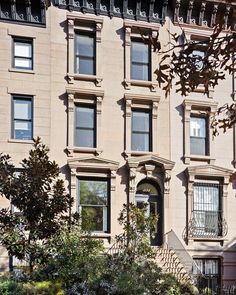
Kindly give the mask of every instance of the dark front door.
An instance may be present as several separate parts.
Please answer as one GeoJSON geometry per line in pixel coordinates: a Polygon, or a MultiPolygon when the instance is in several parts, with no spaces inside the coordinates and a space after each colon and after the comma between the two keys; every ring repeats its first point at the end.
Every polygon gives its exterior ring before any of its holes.
{"type": "Polygon", "coordinates": [[[136,202],[137,206],[141,208],[145,202],[146,204],[147,202],[148,206],[147,215],[149,216],[152,214],[158,215],[158,220],[156,226],[155,232],[153,234],[151,238],[151,244],[154,246],[161,246],[163,243],[163,209],[162,198],[160,194],[155,195],[149,194],[136,194],[136,202]]]}

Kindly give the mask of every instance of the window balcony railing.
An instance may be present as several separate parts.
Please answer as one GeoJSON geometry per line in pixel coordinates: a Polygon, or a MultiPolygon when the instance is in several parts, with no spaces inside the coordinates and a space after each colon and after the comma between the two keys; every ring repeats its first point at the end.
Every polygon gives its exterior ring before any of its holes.
{"type": "Polygon", "coordinates": [[[189,238],[200,238],[207,239],[222,238],[226,236],[228,229],[227,223],[223,215],[223,211],[214,211],[198,210],[194,210],[196,211],[192,211],[192,214],[188,224],[187,230],[187,234],[189,238]]]}

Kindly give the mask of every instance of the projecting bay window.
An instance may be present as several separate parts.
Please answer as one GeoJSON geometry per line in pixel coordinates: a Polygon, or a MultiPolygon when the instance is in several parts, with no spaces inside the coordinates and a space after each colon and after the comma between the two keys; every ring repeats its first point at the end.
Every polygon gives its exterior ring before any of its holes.
{"type": "Polygon", "coordinates": [[[192,220],[194,225],[193,228],[193,235],[197,237],[208,237],[212,238],[222,236],[223,224],[223,216],[221,200],[222,192],[222,186],[218,183],[202,183],[198,182],[194,184],[193,203],[192,220]]]}
{"type": "Polygon", "coordinates": [[[132,130],[131,147],[132,151],[152,151],[152,137],[151,118],[151,114],[150,110],[140,110],[136,109],[138,110],[132,110],[132,130]]]}
{"type": "Polygon", "coordinates": [[[221,294],[221,280],[220,263],[220,259],[204,258],[205,259],[195,258],[194,261],[193,269],[193,273],[195,284],[201,294],[213,294],[217,295],[221,294]]]}
{"type": "Polygon", "coordinates": [[[131,41],[131,79],[137,80],[141,80],[150,81],[151,71],[150,47],[150,45],[145,43],[141,40],[136,40],[136,39],[131,41]]]}
{"type": "Polygon", "coordinates": [[[109,232],[109,184],[107,179],[94,179],[78,178],[78,211],[82,217],[82,228],[91,230],[95,232],[105,232],[103,233],[109,232]]]}
{"type": "Polygon", "coordinates": [[[209,143],[208,136],[208,119],[207,117],[193,116],[193,114],[190,118],[190,154],[193,155],[201,155],[205,156],[209,154],[208,141],[209,143]]]}
{"type": "Polygon", "coordinates": [[[76,32],[75,35],[75,73],[81,74],[92,75],[96,75],[96,59],[95,40],[94,35],[93,33],[87,34],[89,33],[76,32]]]}
{"type": "Polygon", "coordinates": [[[96,113],[95,106],[93,105],[80,105],[80,104],[75,106],[75,137],[74,142],[75,146],[80,147],[88,147],[95,148],[96,146],[96,113]]]}
{"type": "Polygon", "coordinates": [[[12,138],[14,139],[27,140],[31,140],[33,137],[33,113],[32,98],[24,97],[13,97],[12,108],[13,106],[12,113],[12,138]]]}

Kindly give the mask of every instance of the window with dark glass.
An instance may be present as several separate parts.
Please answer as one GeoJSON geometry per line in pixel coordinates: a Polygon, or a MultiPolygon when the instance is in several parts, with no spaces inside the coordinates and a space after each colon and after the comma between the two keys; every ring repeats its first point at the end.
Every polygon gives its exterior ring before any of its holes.
{"type": "Polygon", "coordinates": [[[75,108],[75,140],[74,142],[75,146],[82,147],[96,147],[96,128],[95,107],[94,105],[90,106],[84,105],[76,105],[75,108]]]}
{"type": "Polygon", "coordinates": [[[12,134],[12,138],[17,139],[27,140],[31,140],[33,137],[33,119],[32,112],[33,114],[32,103],[32,98],[17,97],[13,97],[13,113],[12,134]]]}
{"type": "Polygon", "coordinates": [[[151,136],[152,132],[151,127],[151,114],[149,110],[133,110],[132,113],[132,126],[131,145],[131,149],[134,151],[150,151],[152,150],[151,145],[152,147],[151,136]]]}
{"type": "Polygon", "coordinates": [[[197,50],[193,50],[192,54],[192,58],[193,57],[196,68],[197,71],[201,71],[203,68],[204,64],[204,60],[206,53],[206,51],[202,49],[195,49],[197,50]]]}
{"type": "Polygon", "coordinates": [[[94,34],[87,34],[79,32],[75,34],[75,72],[81,74],[94,75],[96,74],[95,63],[95,39],[94,34]]]}
{"type": "Polygon", "coordinates": [[[191,115],[190,122],[190,153],[193,155],[207,155],[209,154],[208,147],[208,120],[206,117],[192,116],[191,115]]]}
{"type": "Polygon", "coordinates": [[[223,225],[223,216],[221,208],[221,185],[218,183],[199,183],[194,184],[193,212],[193,218],[192,216],[193,224],[193,235],[197,237],[207,237],[211,238],[217,237],[222,235],[223,225]]]}
{"type": "Polygon", "coordinates": [[[82,217],[82,227],[93,231],[100,232],[109,232],[108,224],[109,204],[109,187],[107,179],[78,179],[78,206],[79,206],[78,210],[82,217]]]}
{"type": "Polygon", "coordinates": [[[131,45],[131,79],[140,80],[147,80],[145,81],[151,80],[151,72],[150,51],[150,45],[146,44],[142,41],[138,40],[132,40],[131,45]]]}
{"type": "Polygon", "coordinates": [[[195,279],[195,284],[198,289],[200,294],[211,294],[220,295],[221,293],[221,283],[220,264],[220,260],[218,259],[212,259],[208,258],[204,259],[200,259],[196,258],[198,259],[194,259],[193,268],[193,275],[195,279]]]}
{"type": "Polygon", "coordinates": [[[32,70],[33,68],[33,44],[32,40],[14,38],[13,41],[13,68],[22,69],[32,70]]]}

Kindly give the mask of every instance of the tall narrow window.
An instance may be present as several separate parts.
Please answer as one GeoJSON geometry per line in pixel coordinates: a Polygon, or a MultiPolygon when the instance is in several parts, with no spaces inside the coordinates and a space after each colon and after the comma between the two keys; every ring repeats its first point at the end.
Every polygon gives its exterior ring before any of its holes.
{"type": "Polygon", "coordinates": [[[207,258],[209,259],[194,259],[193,272],[193,274],[195,278],[195,283],[201,295],[202,294],[213,294],[220,295],[221,293],[221,285],[220,264],[220,260],[218,259],[213,259],[207,258]]]}
{"type": "Polygon", "coordinates": [[[94,75],[96,74],[95,63],[96,65],[95,54],[95,39],[93,34],[88,34],[80,33],[80,32],[75,34],[75,72],[81,74],[94,75]]]}
{"type": "Polygon", "coordinates": [[[132,40],[131,45],[131,79],[138,80],[144,80],[149,81],[151,76],[151,72],[150,51],[150,45],[146,44],[141,41],[132,40]]]}
{"type": "Polygon", "coordinates": [[[21,38],[23,39],[18,38],[14,38],[13,41],[13,67],[19,69],[23,69],[32,70],[33,68],[33,44],[32,40],[28,40],[21,38]]]}
{"type": "Polygon", "coordinates": [[[17,139],[27,140],[31,140],[33,137],[33,119],[32,112],[33,114],[32,105],[32,98],[14,97],[13,98],[13,115],[12,134],[12,138],[17,139]]]}
{"type": "Polygon", "coordinates": [[[209,151],[208,144],[208,126],[207,128],[208,121],[206,117],[191,116],[190,121],[190,153],[193,155],[208,155],[209,151]]]}
{"type": "Polygon", "coordinates": [[[151,114],[149,110],[133,110],[132,113],[132,128],[131,149],[134,151],[150,151],[152,150],[151,133],[152,135],[151,128],[151,114]]]}
{"type": "Polygon", "coordinates": [[[90,230],[100,232],[108,232],[108,220],[109,208],[108,181],[105,179],[78,179],[78,201],[79,211],[82,215],[82,227],[84,228],[89,227],[90,230]]]}
{"type": "Polygon", "coordinates": [[[95,112],[95,107],[94,105],[90,106],[84,105],[76,105],[75,110],[75,143],[74,141],[75,146],[82,147],[96,147],[96,127],[95,112]]]}
{"type": "Polygon", "coordinates": [[[194,233],[193,231],[194,236],[198,237],[202,237],[215,238],[222,235],[223,218],[221,217],[223,216],[221,208],[220,188],[220,184],[208,183],[195,183],[194,186],[193,211],[194,233]]]}

